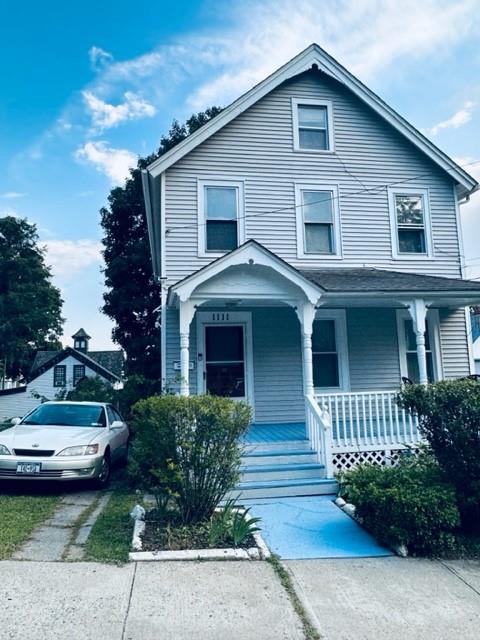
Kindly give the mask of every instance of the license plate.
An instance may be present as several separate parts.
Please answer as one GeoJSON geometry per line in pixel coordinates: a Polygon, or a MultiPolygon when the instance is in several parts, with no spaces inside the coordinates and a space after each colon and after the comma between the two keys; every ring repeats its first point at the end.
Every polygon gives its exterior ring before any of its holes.
{"type": "Polygon", "coordinates": [[[32,463],[18,462],[17,464],[16,473],[24,475],[33,475],[40,474],[41,468],[41,463],[37,462],[32,463]]]}

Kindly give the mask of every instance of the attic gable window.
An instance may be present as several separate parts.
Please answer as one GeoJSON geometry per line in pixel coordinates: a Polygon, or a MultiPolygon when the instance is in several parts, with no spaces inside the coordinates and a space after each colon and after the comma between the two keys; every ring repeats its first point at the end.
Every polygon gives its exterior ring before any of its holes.
{"type": "Polygon", "coordinates": [[[404,190],[397,190],[389,189],[389,203],[392,233],[392,252],[395,258],[420,258],[431,257],[433,253],[430,232],[430,219],[428,197],[428,191],[424,189],[413,189],[409,188],[404,190]]]}
{"type": "Polygon", "coordinates": [[[293,98],[292,103],[294,135],[294,148],[296,151],[313,152],[329,152],[333,151],[333,134],[332,107],[331,102],[315,100],[304,100],[293,98]]]}
{"type": "Polygon", "coordinates": [[[209,180],[200,180],[198,190],[199,212],[199,232],[198,237],[199,255],[216,257],[237,248],[244,241],[243,206],[243,182],[229,182],[209,180]]]}
{"type": "Polygon", "coordinates": [[[53,387],[66,387],[66,365],[55,365],[53,372],[53,387]]]}

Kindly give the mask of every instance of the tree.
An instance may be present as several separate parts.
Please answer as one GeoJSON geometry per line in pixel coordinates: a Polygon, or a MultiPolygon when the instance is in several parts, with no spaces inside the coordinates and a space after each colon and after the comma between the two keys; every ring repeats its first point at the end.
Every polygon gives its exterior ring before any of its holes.
{"type": "Polygon", "coordinates": [[[52,284],[50,269],[45,265],[44,255],[45,251],[38,246],[38,237],[35,225],[29,223],[24,219],[7,216],[0,219],[0,360],[5,368],[6,375],[13,377],[28,375],[34,354],[37,349],[55,349],[60,346],[58,340],[63,322],[61,315],[62,301],[59,290],[52,284]]]}
{"type": "Polygon", "coordinates": [[[141,170],[168,151],[207,122],[222,110],[218,107],[212,107],[203,112],[193,115],[183,124],[174,121],[167,135],[162,137],[158,151],[150,156],[139,159],[137,168],[132,170],[124,186],[112,189],[108,198],[108,206],[101,209],[101,223],[104,233],[103,239],[105,266],[104,274],[107,291],[104,295],[103,312],[116,323],[112,333],[113,340],[125,350],[127,357],[126,366],[127,374],[138,374],[153,380],[160,378],[160,337],[157,308],[160,300],[160,286],[153,278],[141,180],[141,170]]]}

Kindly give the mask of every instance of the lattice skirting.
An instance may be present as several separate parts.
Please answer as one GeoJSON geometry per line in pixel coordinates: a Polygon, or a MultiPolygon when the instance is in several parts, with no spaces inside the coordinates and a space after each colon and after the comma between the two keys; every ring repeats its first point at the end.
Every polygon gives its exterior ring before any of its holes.
{"type": "Polygon", "coordinates": [[[417,450],[413,449],[407,449],[379,450],[344,452],[333,454],[333,466],[335,471],[348,470],[359,464],[368,463],[383,466],[393,466],[398,463],[402,456],[407,455],[411,455],[417,450]]]}

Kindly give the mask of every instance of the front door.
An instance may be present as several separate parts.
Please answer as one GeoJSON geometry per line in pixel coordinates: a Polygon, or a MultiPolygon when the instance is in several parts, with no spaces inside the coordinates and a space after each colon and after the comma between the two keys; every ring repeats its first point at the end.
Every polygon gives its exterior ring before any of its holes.
{"type": "Polygon", "coordinates": [[[199,386],[200,392],[227,397],[237,400],[246,400],[252,403],[251,392],[252,381],[249,373],[250,357],[249,348],[250,339],[248,322],[242,322],[244,314],[227,313],[229,314],[205,313],[200,318],[198,329],[199,333],[198,356],[199,386]],[[214,321],[218,319],[228,318],[228,322],[214,321]],[[240,321],[235,323],[237,314],[240,321]]]}

